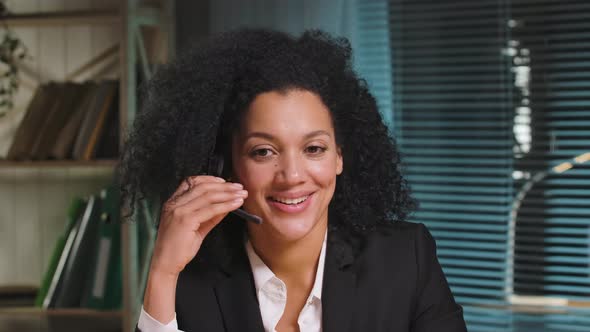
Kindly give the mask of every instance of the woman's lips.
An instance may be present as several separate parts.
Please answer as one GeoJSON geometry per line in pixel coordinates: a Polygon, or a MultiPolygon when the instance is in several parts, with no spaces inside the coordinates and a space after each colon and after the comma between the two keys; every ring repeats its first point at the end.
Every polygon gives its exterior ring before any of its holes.
{"type": "Polygon", "coordinates": [[[275,208],[282,212],[289,213],[299,213],[303,211],[310,205],[313,198],[313,193],[306,196],[295,199],[290,199],[286,200],[281,198],[282,202],[272,198],[267,199],[270,205],[275,208]],[[285,201],[292,202],[299,202],[296,204],[286,204],[285,201]],[[301,201],[304,197],[305,199],[301,201]]]}

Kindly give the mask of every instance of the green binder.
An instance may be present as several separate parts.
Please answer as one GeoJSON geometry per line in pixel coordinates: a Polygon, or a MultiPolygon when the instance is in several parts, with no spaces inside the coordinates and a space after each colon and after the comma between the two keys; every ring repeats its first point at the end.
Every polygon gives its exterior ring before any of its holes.
{"type": "Polygon", "coordinates": [[[48,267],[42,280],[41,285],[36,297],[35,302],[35,307],[42,307],[44,299],[47,295],[52,280],[56,271],[65,246],[67,239],[84,208],[86,202],[81,198],[75,198],[71,203],[68,210],[66,226],[64,233],[58,238],[51,256],[48,267]]]}
{"type": "Polygon", "coordinates": [[[122,308],[122,266],[120,242],[121,233],[119,195],[118,190],[114,187],[110,187],[101,192],[101,211],[99,220],[98,237],[97,243],[92,260],[91,268],[87,281],[82,299],[81,306],[83,307],[101,310],[116,310],[122,308]]]}

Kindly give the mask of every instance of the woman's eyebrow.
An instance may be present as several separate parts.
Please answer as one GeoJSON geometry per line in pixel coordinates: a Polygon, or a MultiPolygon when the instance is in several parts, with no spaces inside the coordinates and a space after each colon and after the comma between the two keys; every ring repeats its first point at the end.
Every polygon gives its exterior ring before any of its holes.
{"type": "Polygon", "coordinates": [[[243,138],[246,140],[250,139],[251,138],[261,138],[271,140],[275,140],[275,137],[272,135],[268,133],[262,132],[253,132],[248,134],[243,138]]]}
{"type": "MultiPolygon", "coordinates": [[[[245,140],[256,137],[257,138],[261,138],[271,140],[273,141],[276,140],[276,137],[268,133],[264,132],[253,132],[251,133],[250,133],[245,136],[245,140]]],[[[304,135],[304,139],[308,139],[316,136],[325,135],[329,137],[331,136],[330,133],[324,130],[315,130],[304,135]]]]}
{"type": "Polygon", "coordinates": [[[304,138],[307,139],[317,136],[326,135],[326,136],[331,137],[330,133],[324,130],[315,130],[317,131],[313,131],[305,135],[304,138]]]}

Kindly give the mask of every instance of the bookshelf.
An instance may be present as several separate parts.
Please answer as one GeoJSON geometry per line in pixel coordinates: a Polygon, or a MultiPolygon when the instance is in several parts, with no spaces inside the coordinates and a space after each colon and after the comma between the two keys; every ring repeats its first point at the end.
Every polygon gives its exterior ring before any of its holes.
{"type": "MultiPolygon", "coordinates": [[[[116,67],[115,76],[119,81],[119,146],[122,146],[128,128],[133,121],[137,106],[136,92],[138,76],[148,79],[152,71],[152,64],[165,62],[172,56],[174,48],[173,22],[174,0],[148,1],[127,0],[123,1],[73,0],[38,2],[32,0],[27,2],[33,10],[21,10],[16,13],[1,18],[2,22],[12,29],[22,29],[25,34],[33,34],[38,41],[38,48],[52,53],[51,43],[43,38],[60,32],[66,38],[80,30],[89,31],[90,27],[116,30],[113,47],[104,47],[106,51],[94,55],[92,62],[78,60],[74,53],[65,50],[66,60],[57,67],[69,67],[69,72],[61,76],[63,81],[76,81],[101,63],[109,62],[116,67]]],[[[22,161],[0,160],[0,184],[9,190],[0,190],[0,209],[15,208],[10,205],[21,197],[34,196],[41,202],[18,228],[15,243],[35,231],[37,226],[32,220],[39,217],[44,208],[59,202],[65,202],[73,195],[84,195],[109,182],[117,161],[112,159],[96,160],[48,160],[22,161]]],[[[125,223],[121,230],[121,246],[123,265],[123,309],[115,311],[100,311],[85,309],[49,309],[8,307],[0,308],[0,330],[39,331],[133,331],[141,303],[142,282],[145,278],[145,268],[138,263],[137,232],[138,223],[125,223]]],[[[38,72],[41,81],[46,80],[53,64],[39,63],[34,68],[22,67],[21,72],[26,76],[22,81],[22,86],[31,88],[38,72]]],[[[49,226],[43,226],[50,235],[45,236],[50,239],[62,230],[49,226]]],[[[51,245],[51,240],[45,240],[46,244],[31,250],[41,252],[51,245]]],[[[108,44],[103,34],[95,34],[94,38],[103,44],[108,44]]],[[[80,42],[88,47],[88,42],[79,37],[74,37],[69,43],[80,42]]],[[[40,281],[34,276],[22,283],[20,287],[29,287],[32,280],[40,281]]],[[[44,270],[45,266],[35,266],[32,270],[34,275],[44,270]]],[[[27,256],[16,252],[15,258],[26,262],[27,256]]],[[[8,8],[12,10],[11,1],[7,1],[8,8]]],[[[20,248],[20,252],[26,252],[28,248],[20,248]]],[[[6,249],[0,243],[0,250],[6,249]]],[[[68,208],[66,203],[61,209],[68,208]]]]}
{"type": "Polygon", "coordinates": [[[45,26],[89,25],[96,24],[104,25],[107,24],[120,24],[121,18],[117,10],[102,9],[104,10],[93,10],[91,11],[77,10],[57,12],[35,13],[17,14],[3,18],[3,22],[12,27],[45,26]]]}

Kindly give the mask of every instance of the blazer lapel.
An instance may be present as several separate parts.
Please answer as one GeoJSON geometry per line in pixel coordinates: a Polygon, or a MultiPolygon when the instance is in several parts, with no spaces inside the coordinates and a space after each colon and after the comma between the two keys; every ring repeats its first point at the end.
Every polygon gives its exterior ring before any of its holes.
{"type": "Polygon", "coordinates": [[[322,294],[322,310],[323,332],[342,332],[348,330],[351,320],[353,305],[355,301],[356,283],[356,276],[353,266],[354,258],[352,245],[343,239],[335,231],[328,234],[328,240],[324,272],[324,278],[322,294]]]}
{"type": "Polygon", "coordinates": [[[215,291],[223,318],[226,331],[231,332],[254,331],[264,331],[263,325],[250,266],[244,248],[235,250],[225,269],[226,275],[225,279],[220,280],[215,287],[215,291]]]}
{"type": "MultiPolygon", "coordinates": [[[[354,268],[353,245],[341,237],[336,230],[328,234],[322,294],[322,320],[324,332],[342,332],[347,331],[350,325],[356,296],[356,274],[354,268]]],[[[225,327],[227,332],[256,331],[264,331],[263,325],[251,270],[245,248],[238,246],[224,260],[220,257],[217,261],[225,275],[215,286],[215,291],[225,327]]]]}

